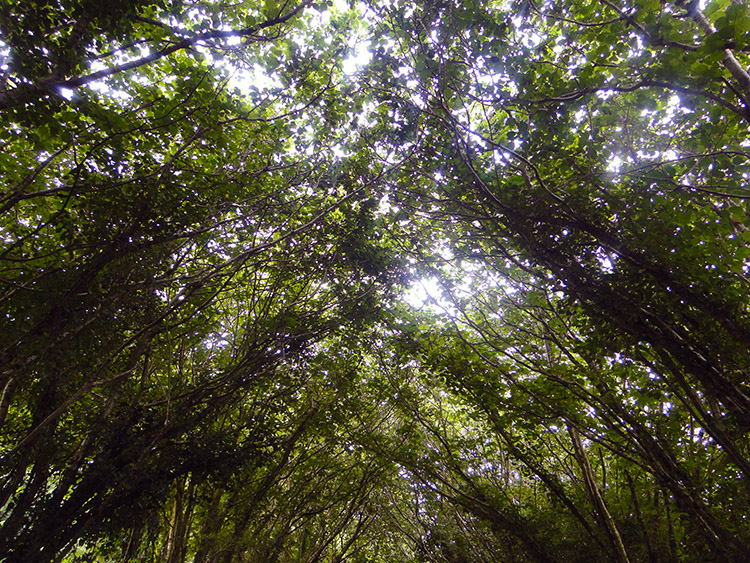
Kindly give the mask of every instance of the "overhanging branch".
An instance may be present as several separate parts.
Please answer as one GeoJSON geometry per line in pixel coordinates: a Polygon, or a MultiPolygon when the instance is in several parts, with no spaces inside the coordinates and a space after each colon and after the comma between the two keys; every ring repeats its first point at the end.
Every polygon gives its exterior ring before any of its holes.
{"type": "Polygon", "coordinates": [[[212,40],[234,38],[238,37],[264,39],[258,32],[281,25],[287,22],[311,4],[313,0],[306,0],[287,12],[253,26],[237,30],[212,30],[183,39],[160,50],[137,59],[94,72],[83,76],[65,79],[53,75],[39,82],[22,84],[13,89],[0,92],[0,110],[30,103],[50,94],[58,94],[61,89],[65,88],[70,89],[82,86],[121,73],[154,63],[179,51],[187,50],[203,42],[212,40]]]}

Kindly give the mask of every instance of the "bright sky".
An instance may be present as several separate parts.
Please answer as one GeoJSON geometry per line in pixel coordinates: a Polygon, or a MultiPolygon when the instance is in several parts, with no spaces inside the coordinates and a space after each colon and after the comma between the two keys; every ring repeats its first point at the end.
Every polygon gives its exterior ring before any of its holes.
{"type": "MultiPolygon", "coordinates": [[[[256,63],[252,72],[235,71],[230,81],[230,85],[244,91],[250,86],[262,89],[282,86],[272,74],[268,73],[265,68],[256,63]]],[[[372,56],[369,50],[370,41],[361,41],[348,45],[353,50],[345,60],[341,61],[343,72],[347,75],[353,74],[370,62],[372,56]]],[[[350,9],[347,0],[334,0],[333,11],[338,12],[345,12],[350,9]]],[[[319,17],[321,25],[327,25],[330,20],[330,12],[322,12],[319,17]]],[[[357,8],[361,14],[365,12],[367,8],[360,3],[357,8]]]]}

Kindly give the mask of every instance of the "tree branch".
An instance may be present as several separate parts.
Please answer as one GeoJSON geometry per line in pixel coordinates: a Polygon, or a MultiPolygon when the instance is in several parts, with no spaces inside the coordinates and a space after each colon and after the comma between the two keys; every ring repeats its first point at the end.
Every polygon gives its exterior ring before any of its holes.
{"type": "Polygon", "coordinates": [[[202,42],[217,39],[226,39],[232,37],[254,37],[261,31],[287,22],[311,4],[313,0],[306,0],[285,14],[280,14],[257,25],[237,30],[212,30],[183,39],[158,51],[137,59],[82,76],[66,79],[62,79],[55,74],[37,83],[25,83],[11,90],[0,93],[0,110],[29,103],[52,93],[57,94],[62,87],[71,89],[80,86],[156,62],[176,52],[189,49],[202,42]]]}

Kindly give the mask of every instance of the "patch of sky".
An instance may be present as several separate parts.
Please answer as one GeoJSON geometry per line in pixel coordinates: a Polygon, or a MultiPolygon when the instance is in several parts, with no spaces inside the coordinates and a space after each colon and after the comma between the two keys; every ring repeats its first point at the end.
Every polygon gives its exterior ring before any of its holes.
{"type": "Polygon", "coordinates": [[[412,282],[403,295],[402,298],[405,303],[418,310],[425,310],[437,314],[446,314],[450,317],[455,317],[457,312],[453,304],[445,295],[440,280],[436,277],[421,277],[412,282]]]}
{"type": "Polygon", "coordinates": [[[595,253],[596,256],[602,270],[606,273],[614,273],[614,264],[615,258],[611,253],[600,247],[595,253]]]}
{"type": "Polygon", "coordinates": [[[369,49],[371,45],[369,41],[363,41],[355,45],[349,57],[342,61],[342,70],[347,75],[352,75],[367,65],[372,60],[372,54],[369,49]]]}

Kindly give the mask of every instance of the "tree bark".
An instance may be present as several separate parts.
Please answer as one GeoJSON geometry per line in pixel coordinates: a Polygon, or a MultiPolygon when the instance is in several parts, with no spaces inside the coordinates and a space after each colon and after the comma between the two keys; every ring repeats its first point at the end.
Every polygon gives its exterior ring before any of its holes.
{"type": "Polygon", "coordinates": [[[602,520],[613,547],[615,553],[616,559],[619,563],[630,563],[630,562],[619,532],[602,496],[594,474],[583,446],[580,436],[574,426],[568,425],[568,430],[573,444],[575,457],[581,469],[586,489],[594,507],[602,520]]]}

